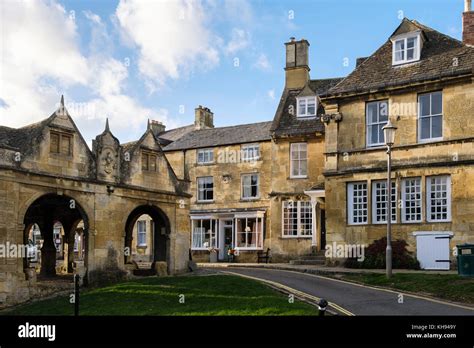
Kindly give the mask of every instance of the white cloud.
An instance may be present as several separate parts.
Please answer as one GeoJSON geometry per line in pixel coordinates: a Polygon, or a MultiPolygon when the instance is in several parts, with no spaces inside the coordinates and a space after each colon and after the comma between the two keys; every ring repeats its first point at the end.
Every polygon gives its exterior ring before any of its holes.
{"type": "Polygon", "coordinates": [[[247,47],[250,43],[250,34],[242,29],[234,28],[233,27],[231,35],[231,39],[225,47],[224,50],[226,54],[231,55],[247,47]]]}
{"type": "Polygon", "coordinates": [[[166,109],[153,110],[143,106],[135,99],[125,94],[125,89],[128,77],[128,71],[125,65],[111,56],[110,38],[105,24],[98,15],[88,11],[83,13],[91,25],[90,55],[86,56],[81,53],[78,44],[78,34],[74,17],[54,1],[1,2],[1,30],[0,73],[0,124],[15,127],[19,127],[43,119],[52,114],[58,103],[60,94],[65,93],[66,106],[86,139],[90,139],[100,132],[99,123],[110,117],[111,127],[123,141],[137,138],[146,126],[146,118],[158,119],[165,122],[169,128],[177,125],[169,121],[166,109]],[[68,90],[73,87],[79,87],[85,90],[90,97],[81,100],[69,97],[68,90]]]}
{"type": "Polygon", "coordinates": [[[272,100],[275,100],[275,90],[273,89],[269,90],[267,93],[268,97],[272,100]]]}
{"type": "Polygon", "coordinates": [[[255,67],[261,70],[266,71],[270,71],[271,69],[271,65],[266,55],[262,53],[263,54],[260,54],[254,66],[255,67]]]}
{"type": "Polygon", "coordinates": [[[162,85],[167,78],[177,79],[197,68],[207,69],[218,64],[219,60],[218,51],[214,43],[216,39],[208,27],[208,19],[204,6],[201,2],[180,0],[151,2],[136,0],[121,0],[116,11],[117,20],[124,35],[139,49],[139,70],[148,80],[148,85],[162,85]]]}
{"type": "Polygon", "coordinates": [[[42,3],[38,1],[16,2],[10,1],[1,3],[1,34],[2,41],[0,56],[1,71],[0,98],[5,102],[0,108],[1,124],[12,126],[19,126],[45,117],[45,110],[48,115],[52,113],[51,106],[58,101],[58,91],[75,84],[85,85],[90,77],[86,58],[81,55],[76,45],[77,36],[75,23],[63,7],[53,2],[42,3]]]}

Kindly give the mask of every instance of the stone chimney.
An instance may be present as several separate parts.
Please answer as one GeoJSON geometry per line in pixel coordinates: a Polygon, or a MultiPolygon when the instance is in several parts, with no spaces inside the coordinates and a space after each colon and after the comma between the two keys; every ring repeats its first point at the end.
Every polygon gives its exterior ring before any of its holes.
{"type": "Polygon", "coordinates": [[[151,120],[149,124],[149,126],[154,134],[156,136],[166,131],[165,130],[166,126],[161,122],[156,120],[151,120]]]}
{"type": "Polygon", "coordinates": [[[199,130],[200,129],[214,128],[213,118],[213,114],[209,108],[199,105],[195,110],[195,129],[199,130]]]}
{"type": "Polygon", "coordinates": [[[310,70],[308,60],[309,42],[304,39],[297,41],[292,37],[289,42],[285,43],[286,49],[285,88],[290,89],[294,89],[303,88],[309,80],[309,72],[310,70]]]}
{"type": "Polygon", "coordinates": [[[470,0],[465,0],[465,3],[463,17],[463,35],[462,39],[464,44],[471,46],[474,46],[474,13],[472,10],[472,1],[470,0]]]}

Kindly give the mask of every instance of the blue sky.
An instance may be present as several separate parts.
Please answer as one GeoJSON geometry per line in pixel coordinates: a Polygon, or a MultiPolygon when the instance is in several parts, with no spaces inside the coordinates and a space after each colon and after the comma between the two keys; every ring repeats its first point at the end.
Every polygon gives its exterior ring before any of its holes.
{"type": "Polygon", "coordinates": [[[145,130],[147,118],[161,119],[169,128],[192,123],[194,119],[194,108],[198,105],[208,106],[213,112],[216,126],[272,120],[284,83],[284,43],[292,36],[310,41],[311,78],[344,77],[354,68],[355,58],[369,55],[385,42],[404,16],[418,21],[456,38],[461,39],[463,0],[391,0],[235,1],[213,0],[189,3],[182,1],[167,2],[102,0],[35,1],[30,3],[9,0],[1,6],[3,26],[1,77],[4,86],[0,88],[0,124],[18,127],[47,117],[54,111],[61,92],[65,94],[67,106],[87,141],[102,131],[105,117],[109,117],[112,130],[122,142],[136,139],[145,130]],[[31,24],[35,17],[40,23],[31,24]]]}

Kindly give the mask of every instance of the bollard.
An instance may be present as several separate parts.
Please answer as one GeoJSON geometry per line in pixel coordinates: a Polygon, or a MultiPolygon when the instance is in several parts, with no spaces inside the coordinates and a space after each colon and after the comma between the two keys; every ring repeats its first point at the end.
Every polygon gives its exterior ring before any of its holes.
{"type": "Polygon", "coordinates": [[[325,314],[326,308],[328,304],[328,302],[324,299],[320,299],[320,301],[318,303],[319,312],[319,316],[324,316],[325,314]]]}
{"type": "Polygon", "coordinates": [[[74,314],[75,316],[79,316],[79,282],[80,278],[78,274],[74,274],[74,314]]]}

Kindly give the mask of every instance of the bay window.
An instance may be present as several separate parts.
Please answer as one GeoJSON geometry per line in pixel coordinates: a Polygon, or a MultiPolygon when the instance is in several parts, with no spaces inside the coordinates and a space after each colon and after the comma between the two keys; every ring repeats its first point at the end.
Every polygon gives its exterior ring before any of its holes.
{"type": "Polygon", "coordinates": [[[264,222],[263,217],[253,217],[237,216],[236,214],[235,225],[235,246],[240,249],[254,250],[263,248],[263,224],[264,222]]]}
{"type": "Polygon", "coordinates": [[[218,221],[214,219],[192,219],[192,250],[202,250],[210,248],[217,248],[217,226],[218,221]]]}

